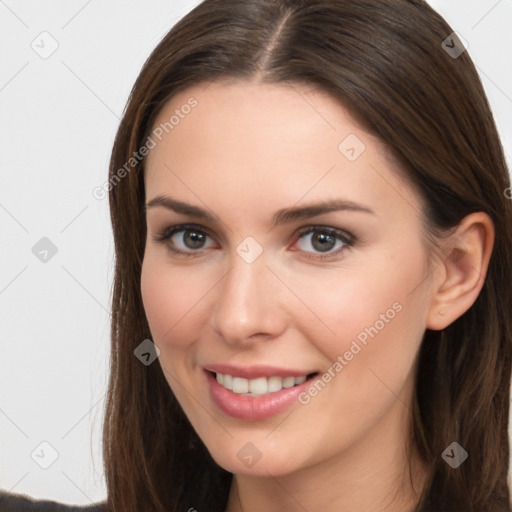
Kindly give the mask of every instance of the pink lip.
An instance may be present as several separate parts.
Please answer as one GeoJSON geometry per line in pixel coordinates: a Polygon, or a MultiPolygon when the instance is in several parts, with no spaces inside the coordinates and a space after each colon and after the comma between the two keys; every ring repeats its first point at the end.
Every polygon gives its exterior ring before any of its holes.
{"type": "MultiPolygon", "coordinates": [[[[298,402],[298,395],[306,390],[311,384],[314,379],[309,379],[299,385],[262,396],[254,397],[237,394],[225,388],[218,383],[214,375],[208,371],[204,371],[205,375],[212,399],[219,409],[224,413],[234,418],[251,421],[263,420],[281,413],[293,404],[298,402]]],[[[292,374],[284,375],[273,368],[272,373],[268,376],[299,376],[304,374],[292,374]]],[[[232,375],[229,371],[225,373],[232,375]]],[[[262,376],[260,372],[258,376],[262,376]]]]}
{"type": "Polygon", "coordinates": [[[261,377],[267,377],[267,378],[275,376],[285,377],[290,376],[299,377],[303,375],[308,375],[315,372],[314,371],[289,369],[283,368],[258,365],[247,367],[242,367],[225,364],[214,364],[205,366],[204,369],[216,373],[226,374],[235,377],[240,377],[248,379],[253,379],[261,377]]]}

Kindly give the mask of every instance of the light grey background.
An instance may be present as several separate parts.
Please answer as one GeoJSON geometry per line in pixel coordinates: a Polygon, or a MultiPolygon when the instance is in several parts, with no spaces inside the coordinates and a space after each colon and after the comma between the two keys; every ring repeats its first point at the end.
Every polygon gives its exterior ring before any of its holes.
{"type": "MultiPolygon", "coordinates": [[[[0,0],[0,168],[3,176],[0,192],[0,214],[2,241],[0,284],[0,392],[0,489],[68,502],[85,504],[105,498],[101,450],[101,429],[109,359],[109,311],[113,266],[113,247],[107,199],[97,200],[91,191],[105,182],[111,145],[130,89],[146,57],[171,26],[199,1],[157,1],[141,2],[113,0],[22,1],[0,0]],[[45,243],[41,238],[47,237],[58,250],[54,255],[45,243]]],[[[469,44],[469,51],[478,68],[496,118],[509,163],[512,152],[512,64],[512,0],[433,0],[429,1],[469,44]]]]}

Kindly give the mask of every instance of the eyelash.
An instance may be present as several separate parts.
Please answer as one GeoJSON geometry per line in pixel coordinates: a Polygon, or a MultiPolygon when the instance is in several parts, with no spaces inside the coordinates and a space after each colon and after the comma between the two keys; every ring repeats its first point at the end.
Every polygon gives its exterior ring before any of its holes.
{"type": "MultiPolygon", "coordinates": [[[[299,239],[305,235],[311,233],[320,232],[329,235],[340,241],[344,244],[341,248],[334,252],[323,255],[320,253],[313,253],[317,256],[305,256],[309,259],[322,260],[333,258],[342,252],[354,246],[356,239],[354,235],[336,228],[315,225],[304,227],[298,230],[295,235],[299,239]]],[[[175,234],[182,231],[192,231],[212,237],[204,229],[197,225],[191,224],[179,224],[181,225],[170,226],[165,228],[161,231],[153,238],[156,242],[164,244],[175,234]]],[[[181,256],[190,257],[196,257],[201,251],[201,249],[195,250],[183,251],[167,244],[167,248],[173,253],[181,256]]],[[[311,251],[303,251],[309,255],[311,251]]]]}

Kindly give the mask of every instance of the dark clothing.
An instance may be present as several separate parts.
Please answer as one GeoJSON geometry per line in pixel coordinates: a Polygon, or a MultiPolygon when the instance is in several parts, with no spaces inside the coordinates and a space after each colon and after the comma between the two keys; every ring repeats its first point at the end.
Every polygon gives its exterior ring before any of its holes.
{"type": "Polygon", "coordinates": [[[23,495],[4,492],[0,490],[0,512],[106,512],[105,503],[99,503],[86,506],[64,505],[54,501],[42,500],[36,500],[23,495]]]}

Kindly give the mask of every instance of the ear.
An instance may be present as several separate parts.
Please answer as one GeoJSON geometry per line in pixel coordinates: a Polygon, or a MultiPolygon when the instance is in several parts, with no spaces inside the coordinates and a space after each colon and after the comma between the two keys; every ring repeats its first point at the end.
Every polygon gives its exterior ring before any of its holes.
{"type": "Polygon", "coordinates": [[[461,316],[470,308],[477,298],[483,286],[494,242],[494,224],[488,215],[482,212],[476,212],[465,217],[458,226],[455,232],[442,241],[442,257],[436,264],[436,278],[432,293],[431,304],[428,312],[426,327],[432,330],[442,330],[461,316]]]}

